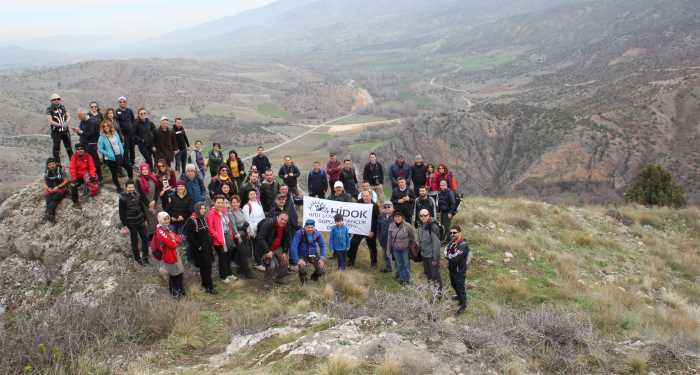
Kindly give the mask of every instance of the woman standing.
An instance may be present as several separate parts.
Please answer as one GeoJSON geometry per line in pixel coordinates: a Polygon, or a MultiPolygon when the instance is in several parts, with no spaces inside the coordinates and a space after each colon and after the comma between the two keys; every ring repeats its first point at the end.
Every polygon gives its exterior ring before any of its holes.
{"type": "Polygon", "coordinates": [[[396,268],[398,273],[400,285],[407,285],[410,281],[410,270],[409,249],[410,243],[416,241],[416,235],[413,226],[405,222],[404,215],[399,211],[395,211],[393,218],[393,223],[390,224],[388,231],[387,252],[394,254],[396,261],[396,268]]]}
{"type": "Polygon", "coordinates": [[[148,208],[146,212],[146,225],[149,238],[153,236],[157,224],[156,215],[158,207],[160,192],[162,186],[156,175],[151,170],[149,164],[143,162],[139,168],[140,174],[136,186],[138,192],[140,197],[148,208]]]}
{"type": "Polygon", "coordinates": [[[158,167],[155,173],[161,185],[160,195],[162,207],[165,208],[167,207],[168,198],[171,193],[175,190],[175,186],[177,181],[175,172],[171,169],[169,163],[164,159],[158,159],[156,166],[158,167]]]}
{"type": "Polygon", "coordinates": [[[155,235],[154,240],[162,253],[162,262],[169,276],[169,289],[172,296],[178,299],[186,295],[184,285],[184,270],[181,259],[177,251],[177,247],[181,244],[182,240],[180,236],[170,229],[170,217],[167,212],[160,212],[158,215],[158,226],[155,235]]]}
{"type": "Polygon", "coordinates": [[[228,154],[228,159],[226,163],[231,173],[231,176],[234,180],[235,185],[234,188],[235,193],[238,194],[239,193],[239,189],[242,184],[245,177],[245,168],[244,164],[240,158],[235,150],[230,150],[228,154]]]}
{"type": "Polygon", "coordinates": [[[246,278],[252,278],[249,260],[251,254],[250,239],[248,232],[249,223],[246,219],[245,215],[241,209],[239,196],[233,195],[230,201],[230,206],[229,213],[237,232],[238,244],[233,260],[237,263],[240,274],[246,278]]]}
{"type": "Polygon", "coordinates": [[[207,160],[207,164],[209,168],[210,172],[211,178],[213,178],[217,175],[220,168],[224,161],[223,155],[221,151],[221,145],[215,142],[212,146],[212,150],[210,152],[207,160]]]}
{"type": "Polygon", "coordinates": [[[236,188],[235,183],[231,177],[230,172],[227,166],[221,166],[219,170],[218,174],[210,180],[209,188],[210,198],[211,198],[222,193],[222,186],[228,184],[233,194],[237,194],[235,188],[236,188]]]}
{"type": "Polygon", "coordinates": [[[246,222],[249,224],[247,233],[250,239],[251,251],[255,259],[255,268],[260,271],[265,271],[262,261],[261,254],[258,254],[255,250],[255,239],[257,231],[257,227],[260,222],[266,218],[265,213],[257,198],[257,193],[254,189],[248,192],[248,202],[241,209],[245,217],[246,222]]]}
{"type": "MultiPolygon", "coordinates": [[[[103,155],[104,161],[109,168],[112,176],[112,180],[116,188],[118,193],[123,192],[119,182],[119,175],[124,164],[124,151],[123,144],[120,137],[115,130],[113,124],[110,120],[104,120],[100,126],[100,134],[98,142],[98,152],[103,155]]],[[[133,172],[129,174],[129,178],[133,178],[133,172]]]]}
{"type": "Polygon", "coordinates": [[[113,108],[107,108],[104,113],[104,120],[109,120],[112,124],[115,131],[120,137],[123,143],[124,143],[124,137],[123,132],[117,118],[116,119],[115,113],[113,108]]]}
{"type": "Polygon", "coordinates": [[[213,284],[212,277],[212,270],[213,256],[211,242],[207,220],[207,207],[203,202],[195,203],[194,211],[185,224],[184,231],[187,237],[190,251],[194,254],[195,265],[199,268],[202,287],[208,294],[216,294],[213,284]]]}

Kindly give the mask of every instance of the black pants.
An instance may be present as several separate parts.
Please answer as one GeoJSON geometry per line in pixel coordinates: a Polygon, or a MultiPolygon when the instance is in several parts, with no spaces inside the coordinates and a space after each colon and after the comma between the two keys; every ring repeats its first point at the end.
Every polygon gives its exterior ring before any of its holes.
{"type": "Polygon", "coordinates": [[[148,237],[146,229],[145,223],[134,225],[126,225],[129,231],[131,244],[131,248],[134,260],[139,261],[148,260],[149,242],[148,237]],[[138,241],[140,237],[141,243],[141,250],[139,253],[138,241]]]}
{"type": "Polygon", "coordinates": [[[114,184],[118,191],[122,190],[120,184],[119,179],[119,174],[121,169],[121,165],[116,161],[105,159],[104,161],[105,163],[108,167],[112,176],[112,180],[114,184]]]}
{"type": "Polygon", "coordinates": [[[324,273],[324,270],[320,267],[319,258],[317,257],[306,257],[303,259],[306,264],[302,268],[301,265],[298,269],[299,277],[302,284],[304,284],[306,280],[311,273],[310,279],[314,281],[318,280],[324,273]]]}
{"type": "Polygon", "coordinates": [[[231,260],[235,262],[238,267],[238,271],[240,275],[246,278],[253,278],[249,261],[250,257],[250,250],[247,245],[246,241],[242,241],[235,249],[232,253],[231,260]]]}
{"type": "Polygon", "coordinates": [[[53,157],[57,159],[60,163],[60,147],[62,141],[69,159],[71,158],[73,153],[71,140],[70,135],[68,131],[52,131],[51,134],[53,145],[52,149],[53,153],[53,157]]]}
{"type": "Polygon", "coordinates": [[[147,145],[143,143],[138,143],[138,147],[139,151],[144,159],[144,160],[151,168],[152,171],[153,169],[153,165],[154,167],[151,146],[147,145]]]}
{"type": "Polygon", "coordinates": [[[214,246],[217,255],[218,261],[218,270],[220,279],[224,280],[231,275],[230,257],[230,253],[224,251],[224,246],[214,246]]]}
{"type": "Polygon", "coordinates": [[[457,295],[457,299],[461,307],[467,306],[466,305],[467,300],[465,284],[466,280],[466,265],[462,265],[451,263],[449,265],[449,273],[451,284],[457,295]]]}
{"type": "Polygon", "coordinates": [[[184,274],[180,273],[179,275],[169,276],[169,290],[172,296],[176,298],[182,297],[186,295],[184,285],[184,274]]]}
{"type": "Polygon", "coordinates": [[[451,218],[448,217],[449,212],[441,212],[439,213],[440,219],[440,221],[443,226],[445,230],[445,232],[444,237],[440,240],[444,241],[446,241],[449,239],[449,235],[451,227],[451,218]]]}
{"type": "Polygon", "coordinates": [[[350,248],[348,254],[348,265],[352,267],[355,263],[356,258],[360,243],[364,240],[366,240],[366,243],[369,249],[371,261],[371,266],[373,267],[377,265],[377,246],[376,237],[370,238],[366,236],[357,235],[353,235],[351,241],[350,248]]]}
{"type": "Polygon", "coordinates": [[[438,288],[438,292],[442,293],[443,286],[441,277],[439,269],[439,264],[433,264],[433,258],[425,258],[425,256],[422,260],[423,264],[424,275],[425,275],[429,282],[433,283],[438,288]]]}
{"type": "Polygon", "coordinates": [[[73,203],[79,203],[79,193],[81,188],[85,183],[82,178],[75,178],[69,185],[70,193],[73,203]]]}
{"type": "Polygon", "coordinates": [[[124,142],[124,154],[125,152],[124,159],[125,167],[132,170],[135,162],[135,143],[131,140],[125,137],[124,142]]]}
{"type": "Polygon", "coordinates": [[[207,246],[203,247],[197,247],[191,246],[191,250],[195,261],[195,265],[199,268],[201,282],[202,288],[209,292],[212,292],[214,288],[213,284],[212,275],[212,268],[213,256],[211,248],[207,246]]]}
{"type": "Polygon", "coordinates": [[[89,143],[85,145],[85,151],[89,154],[90,154],[93,160],[99,181],[102,181],[103,179],[101,164],[99,156],[98,151],[97,143],[89,143]]]}
{"type": "Polygon", "coordinates": [[[46,218],[51,220],[55,220],[56,212],[57,208],[63,199],[65,195],[65,191],[64,191],[59,193],[60,192],[49,193],[45,195],[46,207],[46,218]]]}

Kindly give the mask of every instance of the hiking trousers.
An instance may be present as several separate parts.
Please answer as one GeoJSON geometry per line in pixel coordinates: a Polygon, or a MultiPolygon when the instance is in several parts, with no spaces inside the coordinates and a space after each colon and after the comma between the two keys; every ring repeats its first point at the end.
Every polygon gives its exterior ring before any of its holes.
{"type": "Polygon", "coordinates": [[[367,236],[357,235],[353,235],[351,239],[351,243],[350,248],[348,252],[348,266],[353,267],[355,263],[356,258],[359,247],[362,241],[365,240],[370,253],[371,262],[371,266],[375,267],[377,263],[377,244],[376,237],[370,238],[367,236]]]}
{"type": "Polygon", "coordinates": [[[53,130],[51,133],[51,137],[53,142],[52,149],[54,159],[55,158],[60,162],[60,148],[62,142],[68,156],[68,161],[72,156],[73,152],[71,139],[68,131],[57,131],[53,130]]]}
{"type": "Polygon", "coordinates": [[[457,296],[460,307],[465,307],[467,302],[466,289],[465,282],[466,284],[466,265],[463,269],[459,264],[454,263],[450,263],[448,267],[449,269],[450,282],[457,296]]]}

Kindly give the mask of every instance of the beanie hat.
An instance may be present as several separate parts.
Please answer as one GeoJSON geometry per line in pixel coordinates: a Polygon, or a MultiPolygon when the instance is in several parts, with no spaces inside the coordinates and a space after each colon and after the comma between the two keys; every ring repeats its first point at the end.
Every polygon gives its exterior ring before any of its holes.
{"type": "Polygon", "coordinates": [[[305,222],[304,226],[315,226],[315,220],[311,219],[307,219],[305,222]]]}

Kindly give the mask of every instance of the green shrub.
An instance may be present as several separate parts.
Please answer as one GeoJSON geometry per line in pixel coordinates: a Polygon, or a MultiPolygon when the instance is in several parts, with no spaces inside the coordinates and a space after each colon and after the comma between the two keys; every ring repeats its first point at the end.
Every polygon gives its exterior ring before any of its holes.
{"type": "Polygon", "coordinates": [[[683,188],[675,182],[671,173],[660,166],[656,165],[647,165],[640,173],[631,189],[626,192],[625,197],[626,201],[642,204],[648,206],[671,206],[676,208],[685,206],[687,202],[683,188]]]}

